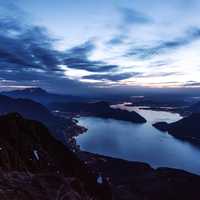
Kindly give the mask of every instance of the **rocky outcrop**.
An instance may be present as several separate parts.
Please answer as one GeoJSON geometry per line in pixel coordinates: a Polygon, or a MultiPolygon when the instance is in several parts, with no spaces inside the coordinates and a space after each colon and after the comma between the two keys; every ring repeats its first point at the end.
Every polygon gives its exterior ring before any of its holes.
{"type": "Polygon", "coordinates": [[[86,200],[93,199],[111,199],[110,193],[107,185],[97,183],[97,176],[89,171],[86,166],[71,152],[61,143],[53,138],[46,127],[40,123],[35,121],[25,119],[17,113],[13,113],[0,117],[0,191],[1,199],[10,200],[12,199],[23,200],[31,199],[36,200],[56,199],[60,200],[62,199],[71,200],[82,199],[86,200]]]}

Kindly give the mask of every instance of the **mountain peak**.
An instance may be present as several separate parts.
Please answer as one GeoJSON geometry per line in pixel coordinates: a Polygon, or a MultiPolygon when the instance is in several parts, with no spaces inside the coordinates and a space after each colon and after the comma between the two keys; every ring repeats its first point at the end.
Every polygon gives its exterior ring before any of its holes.
{"type": "Polygon", "coordinates": [[[27,88],[21,91],[27,92],[34,93],[47,93],[47,91],[39,87],[34,87],[32,88],[27,88]]]}

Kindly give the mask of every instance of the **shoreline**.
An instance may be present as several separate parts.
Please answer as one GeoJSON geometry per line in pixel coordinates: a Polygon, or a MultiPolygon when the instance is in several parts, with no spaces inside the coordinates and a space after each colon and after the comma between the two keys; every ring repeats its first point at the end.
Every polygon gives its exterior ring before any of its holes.
{"type": "MultiPolygon", "coordinates": [[[[97,158],[100,157],[104,157],[116,160],[123,160],[127,162],[134,163],[141,163],[149,165],[149,166],[155,170],[159,169],[160,168],[167,168],[176,170],[185,171],[192,174],[199,175],[200,175],[200,174],[195,173],[193,172],[187,171],[183,169],[179,168],[175,168],[164,166],[157,167],[153,167],[150,163],[143,161],[133,161],[121,158],[116,157],[108,156],[102,154],[98,154],[90,152],[86,152],[89,154],[93,157],[97,156],[97,158]]],[[[85,132],[87,132],[88,129],[84,127],[82,128],[86,131],[84,131],[80,132],[73,137],[72,136],[73,144],[73,149],[75,153],[79,156],[79,154],[83,155],[81,154],[87,151],[84,150],[81,150],[80,146],[76,143],[76,138],[78,135],[85,134],[85,132]]],[[[195,144],[194,140],[193,142],[191,141],[195,139],[193,137],[192,140],[189,141],[185,139],[186,140],[184,141],[191,142],[192,145],[199,147],[197,142],[195,144]]],[[[176,139],[184,140],[183,138],[178,138],[176,139]]],[[[77,120],[77,124],[79,127],[78,123],[79,123],[77,119],[76,122],[77,120]]],[[[164,132],[163,134],[165,134],[164,132]]]]}
{"type": "Polygon", "coordinates": [[[200,176],[183,170],[173,168],[161,167],[154,169],[149,164],[142,162],[137,162],[114,158],[91,153],[82,151],[77,154],[78,158],[84,162],[93,172],[93,173],[101,175],[103,181],[105,181],[111,187],[114,199],[123,199],[126,195],[130,199],[134,199],[141,200],[145,197],[151,196],[150,200],[151,199],[171,199],[171,194],[175,195],[174,199],[180,199],[180,197],[187,196],[187,194],[192,194],[195,190],[199,191],[198,188],[197,180],[200,179],[200,176]]]}

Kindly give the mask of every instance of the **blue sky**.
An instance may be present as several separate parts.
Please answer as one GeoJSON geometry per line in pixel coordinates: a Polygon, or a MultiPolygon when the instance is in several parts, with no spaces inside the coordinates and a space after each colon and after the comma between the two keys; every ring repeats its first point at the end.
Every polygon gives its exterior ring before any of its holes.
{"type": "Polygon", "coordinates": [[[123,91],[141,88],[192,88],[200,86],[199,78],[200,74],[200,24],[199,17],[200,2],[197,0],[150,0],[100,0],[59,0],[55,1],[51,0],[24,0],[8,1],[0,0],[0,24],[1,28],[0,35],[2,43],[0,46],[0,83],[1,90],[8,88],[21,88],[30,86],[40,86],[55,91],[72,92],[76,91],[78,93],[83,91],[88,92],[102,90],[123,91]]]}

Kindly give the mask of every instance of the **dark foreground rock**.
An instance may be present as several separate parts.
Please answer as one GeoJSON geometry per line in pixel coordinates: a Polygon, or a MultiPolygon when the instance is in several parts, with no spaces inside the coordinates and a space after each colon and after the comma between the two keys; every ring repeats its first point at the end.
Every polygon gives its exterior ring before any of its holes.
{"type": "Polygon", "coordinates": [[[53,138],[46,127],[40,123],[35,121],[23,119],[21,115],[16,113],[0,116],[0,199],[5,200],[61,200],[77,200],[81,199],[86,200],[94,199],[99,200],[111,199],[111,194],[107,184],[97,184],[97,176],[88,169],[83,162],[82,162],[61,143],[53,138]]]}
{"type": "Polygon", "coordinates": [[[108,158],[108,157],[96,155],[84,152],[83,152],[78,156],[87,163],[88,166],[94,169],[99,172],[102,176],[110,182],[115,200],[195,200],[200,194],[199,186],[200,182],[200,177],[196,175],[191,174],[184,171],[174,169],[164,168],[153,169],[147,164],[136,162],[130,162],[118,159],[108,158]]]}

